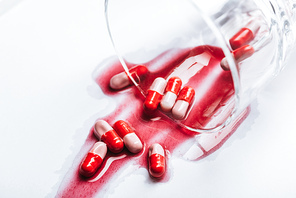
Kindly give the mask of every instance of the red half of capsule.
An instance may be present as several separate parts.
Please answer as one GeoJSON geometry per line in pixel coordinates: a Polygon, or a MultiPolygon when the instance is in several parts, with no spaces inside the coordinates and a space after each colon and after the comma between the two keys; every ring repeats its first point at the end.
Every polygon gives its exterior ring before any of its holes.
{"type": "Polygon", "coordinates": [[[189,103],[191,103],[191,102],[195,95],[195,92],[193,88],[189,86],[187,86],[183,88],[180,92],[177,98],[177,100],[183,100],[189,103]]]}
{"type": "Polygon", "coordinates": [[[243,46],[237,49],[232,52],[234,56],[234,59],[238,62],[240,62],[249,57],[253,55],[254,53],[254,49],[253,47],[249,45],[244,45],[246,46],[243,46]]]}
{"type": "Polygon", "coordinates": [[[101,137],[101,141],[105,142],[109,150],[114,153],[118,153],[122,151],[124,147],[123,141],[114,130],[110,130],[110,131],[104,133],[101,137]]]}
{"type": "MultiPolygon", "coordinates": [[[[132,78],[138,83],[141,81],[142,78],[143,80],[148,72],[148,70],[146,66],[142,65],[138,65],[129,69],[129,72],[132,78]]],[[[129,79],[130,83],[132,83],[132,81],[129,77],[128,75],[127,75],[129,79]]]]}
{"type": "Polygon", "coordinates": [[[246,44],[247,44],[254,39],[254,35],[252,31],[248,28],[243,27],[245,28],[240,29],[240,31],[235,34],[229,41],[230,44],[233,50],[234,50],[246,44]]]}
{"type": "Polygon", "coordinates": [[[123,120],[119,120],[116,122],[115,123],[113,127],[115,131],[116,131],[119,136],[123,138],[126,135],[130,133],[134,133],[133,129],[124,121],[123,120]]]}
{"type": "Polygon", "coordinates": [[[103,160],[99,155],[89,152],[83,161],[80,167],[79,172],[82,175],[86,177],[90,177],[95,174],[95,173],[101,165],[103,161],[103,160]]]}
{"type": "Polygon", "coordinates": [[[149,157],[149,171],[150,175],[156,178],[158,178],[162,177],[165,172],[165,157],[159,154],[155,153],[149,157]]]}
{"type": "Polygon", "coordinates": [[[144,108],[147,110],[152,111],[156,110],[161,100],[163,95],[157,92],[152,90],[148,90],[148,93],[145,100],[144,104],[144,108]]]}
{"type": "Polygon", "coordinates": [[[182,83],[181,79],[178,77],[172,77],[168,80],[167,85],[165,91],[165,92],[169,92],[168,91],[173,93],[177,95],[178,95],[178,94],[181,88],[182,84],[182,83]]]}

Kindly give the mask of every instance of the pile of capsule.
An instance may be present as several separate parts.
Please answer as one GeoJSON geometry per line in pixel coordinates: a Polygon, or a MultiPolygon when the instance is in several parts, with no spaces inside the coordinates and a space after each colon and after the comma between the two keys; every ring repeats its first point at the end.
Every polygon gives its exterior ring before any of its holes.
{"type": "MultiPolygon", "coordinates": [[[[140,152],[143,148],[142,142],[132,128],[124,121],[120,120],[114,123],[113,128],[104,120],[98,120],[94,126],[94,134],[100,141],[96,142],[90,150],[82,162],[79,170],[80,174],[86,177],[92,177],[100,167],[108,151],[117,154],[121,152],[125,146],[130,152],[135,154],[140,152]]],[[[195,92],[193,88],[189,86],[182,87],[182,80],[178,77],[172,77],[167,81],[163,78],[159,77],[154,80],[147,93],[144,103],[144,109],[150,112],[154,112],[159,106],[162,111],[167,113],[171,113],[175,119],[184,119],[195,95],[195,92]]],[[[230,45],[233,50],[231,53],[236,63],[237,64],[253,55],[255,49],[250,45],[248,45],[254,38],[260,27],[259,23],[253,20],[231,37],[229,41],[230,45]]],[[[150,146],[148,153],[148,165],[149,172],[152,177],[159,178],[163,176],[165,172],[166,161],[165,158],[165,152],[162,146],[157,143],[155,143],[150,146]]],[[[115,90],[119,90],[133,84],[132,81],[125,71],[115,75],[110,80],[110,87],[115,90]]],[[[129,70],[130,75],[137,83],[144,79],[148,72],[148,69],[142,65],[137,65],[129,70]]],[[[226,58],[223,58],[220,63],[222,69],[226,71],[230,69],[226,58]]]]}
{"type": "Polygon", "coordinates": [[[158,77],[153,82],[148,91],[148,93],[144,102],[144,108],[150,112],[155,111],[158,107],[159,104],[162,111],[167,112],[171,112],[173,117],[176,119],[184,119],[192,102],[195,95],[195,92],[193,88],[189,86],[186,86],[181,89],[182,85],[182,80],[178,77],[171,77],[167,82],[164,78],[158,77]]]}
{"type": "MultiPolygon", "coordinates": [[[[80,174],[86,177],[90,177],[94,175],[101,166],[106,155],[108,151],[117,154],[121,152],[124,148],[124,146],[133,154],[139,153],[143,149],[143,145],[140,139],[132,128],[126,121],[120,120],[114,123],[113,128],[104,120],[98,120],[94,126],[94,134],[100,141],[96,142],[87,154],[83,160],[80,166],[79,171],[80,174]]],[[[152,177],[159,178],[163,176],[165,172],[165,153],[163,147],[159,144],[155,143],[150,146],[148,154],[148,160],[149,172],[152,177]]]]}
{"type": "MultiPolygon", "coordinates": [[[[146,111],[150,113],[156,110],[160,104],[162,111],[167,112],[171,111],[172,115],[175,119],[182,119],[184,118],[195,95],[195,92],[193,88],[189,86],[184,86],[181,91],[182,84],[182,80],[178,77],[171,77],[167,82],[164,78],[158,77],[153,82],[148,91],[146,98],[144,102],[144,107],[146,111]]],[[[110,81],[110,88],[117,90],[122,89],[132,84],[132,82],[128,76],[125,72],[122,72],[113,76],[110,81]]],[[[130,69],[129,71],[132,77],[138,82],[145,77],[149,70],[143,65],[139,65],[130,69]]]]}

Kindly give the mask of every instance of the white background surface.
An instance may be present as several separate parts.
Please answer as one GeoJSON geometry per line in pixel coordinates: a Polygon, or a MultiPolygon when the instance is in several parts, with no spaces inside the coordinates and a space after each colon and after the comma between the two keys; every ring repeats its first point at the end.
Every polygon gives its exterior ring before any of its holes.
{"type": "MultiPolygon", "coordinates": [[[[90,0],[86,1],[68,0],[59,1],[55,0],[47,1],[28,0],[18,1],[0,0],[0,70],[0,153],[1,157],[0,172],[0,197],[54,197],[60,182],[67,171],[96,118],[112,111],[114,101],[103,96],[93,81],[92,74],[101,61],[114,54],[105,25],[103,0],[90,0]]],[[[165,197],[296,197],[296,120],[295,116],[296,108],[296,68],[294,64],[296,60],[296,51],[294,51],[285,70],[258,96],[258,100],[254,102],[251,114],[230,139],[215,153],[197,162],[188,162],[177,159],[171,159],[172,175],[168,183],[155,183],[147,182],[148,175],[141,170],[114,185],[107,193],[110,197],[138,197],[140,191],[147,197],[155,197],[159,195],[165,197]],[[125,192],[128,185],[135,185],[138,190],[125,192]]]]}

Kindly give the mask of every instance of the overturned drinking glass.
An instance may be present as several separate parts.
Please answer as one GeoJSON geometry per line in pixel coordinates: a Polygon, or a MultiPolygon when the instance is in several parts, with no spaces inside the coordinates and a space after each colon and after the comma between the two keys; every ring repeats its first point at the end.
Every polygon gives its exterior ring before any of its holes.
{"type": "MultiPolygon", "coordinates": [[[[167,84],[170,79],[179,78],[182,84],[180,88],[192,88],[196,94],[188,103],[184,116],[176,116],[173,109],[164,109],[163,114],[169,117],[188,130],[196,132],[215,132],[226,126],[238,117],[249,105],[263,87],[281,71],[291,50],[295,44],[295,12],[296,4],[293,0],[210,0],[206,1],[198,0],[105,0],[106,17],[110,36],[118,57],[126,74],[132,82],[145,97],[151,92],[158,92],[162,96],[165,92],[165,88],[159,88],[155,79],[163,78],[167,84]],[[138,76],[134,68],[140,65],[146,67],[145,78],[138,76]]],[[[175,93],[174,101],[185,100],[189,97],[186,91],[179,96],[182,90],[175,93]]]]}

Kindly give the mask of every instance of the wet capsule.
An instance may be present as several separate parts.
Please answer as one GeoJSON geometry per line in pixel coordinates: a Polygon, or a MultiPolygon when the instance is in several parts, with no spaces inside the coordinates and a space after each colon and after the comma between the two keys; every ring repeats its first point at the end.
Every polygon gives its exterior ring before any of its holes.
{"type": "Polygon", "coordinates": [[[132,153],[137,153],[141,151],[143,147],[143,145],[140,139],[139,138],[130,126],[124,121],[123,120],[119,120],[113,125],[114,129],[117,133],[123,140],[124,144],[128,150],[132,153]]]}
{"type": "Polygon", "coordinates": [[[177,100],[172,110],[172,114],[175,119],[183,119],[185,116],[192,101],[195,95],[195,92],[193,88],[189,86],[185,86],[180,92],[177,98],[177,100]]]}
{"type": "Polygon", "coordinates": [[[163,95],[164,90],[166,86],[166,80],[163,78],[159,77],[157,78],[156,78],[150,87],[150,88],[146,97],[144,104],[144,108],[149,111],[153,111],[157,109],[158,105],[160,102],[163,95]]]}
{"type": "Polygon", "coordinates": [[[182,85],[182,82],[180,78],[178,77],[171,77],[168,81],[165,89],[165,93],[160,103],[160,105],[163,111],[167,112],[171,110],[173,107],[176,101],[177,97],[182,85]]]}
{"type": "Polygon", "coordinates": [[[247,24],[246,27],[244,27],[238,31],[235,35],[230,38],[229,42],[233,50],[234,50],[243,46],[244,45],[248,44],[249,42],[253,40],[260,27],[260,24],[255,20],[253,20],[247,24]]]}
{"type": "MultiPolygon", "coordinates": [[[[126,87],[132,84],[133,84],[126,72],[121,72],[121,73],[114,75],[110,80],[110,87],[113,89],[118,90],[126,87]]],[[[138,65],[128,70],[134,80],[138,83],[139,83],[141,79],[143,79],[148,72],[148,68],[142,65],[138,65]]]]}
{"type": "Polygon", "coordinates": [[[124,146],[123,141],[114,130],[106,121],[102,120],[99,120],[95,123],[94,128],[94,134],[97,138],[106,143],[107,146],[110,151],[114,153],[118,153],[122,151],[124,146]]]}
{"type": "Polygon", "coordinates": [[[105,143],[103,142],[96,142],[92,148],[88,153],[82,162],[79,169],[79,173],[82,175],[86,177],[90,177],[94,175],[97,170],[98,170],[102,163],[104,158],[105,158],[107,151],[107,147],[105,143]]]}
{"type": "Polygon", "coordinates": [[[165,153],[163,147],[159,144],[157,143],[155,143],[150,146],[148,154],[148,160],[149,172],[152,177],[159,178],[163,176],[165,172],[165,162],[166,164],[165,153]]]}
{"type": "MultiPolygon", "coordinates": [[[[254,49],[253,47],[249,45],[245,45],[233,51],[232,54],[236,63],[237,64],[242,61],[248,58],[254,54],[254,49]]],[[[223,70],[227,71],[230,70],[229,64],[225,56],[221,61],[220,64],[223,70]]]]}

